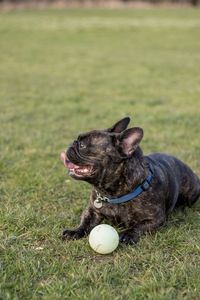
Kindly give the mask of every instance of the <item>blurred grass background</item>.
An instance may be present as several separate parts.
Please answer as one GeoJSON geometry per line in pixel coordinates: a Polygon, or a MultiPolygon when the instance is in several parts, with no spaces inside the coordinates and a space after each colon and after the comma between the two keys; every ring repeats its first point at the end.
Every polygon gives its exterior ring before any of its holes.
{"type": "Polygon", "coordinates": [[[162,9],[154,8],[133,10],[78,9],[60,10],[25,10],[0,13],[0,121],[1,127],[0,136],[1,264],[1,299],[112,299],[200,299],[199,250],[199,223],[199,203],[184,213],[173,213],[168,225],[154,235],[144,236],[136,247],[120,246],[116,252],[107,256],[99,256],[90,249],[87,240],[63,243],[59,238],[64,228],[76,226],[79,221],[79,216],[88,201],[90,186],[84,183],[74,181],[68,177],[59,159],[60,152],[81,132],[96,128],[107,128],[120,118],[126,115],[132,116],[132,125],[144,127],[145,136],[142,145],[145,154],[156,151],[167,152],[177,156],[189,164],[200,176],[200,145],[199,141],[200,115],[200,11],[192,9],[162,9]]]}

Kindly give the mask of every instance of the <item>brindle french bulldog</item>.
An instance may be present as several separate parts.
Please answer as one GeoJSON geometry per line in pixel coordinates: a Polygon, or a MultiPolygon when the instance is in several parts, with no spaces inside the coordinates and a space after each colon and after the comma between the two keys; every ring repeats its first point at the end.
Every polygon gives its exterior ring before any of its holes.
{"type": "Polygon", "coordinates": [[[161,153],[152,154],[148,156],[144,156],[139,144],[143,137],[143,132],[142,128],[137,127],[126,129],[131,119],[127,117],[117,122],[113,127],[105,130],[95,130],[78,136],[78,137],[68,149],[65,153],[61,153],[61,158],[71,177],[89,182],[93,188],[88,206],[82,215],[80,224],[76,229],[70,230],[66,229],[63,233],[63,239],[78,239],[83,237],[88,234],[97,225],[101,223],[103,219],[107,219],[110,223],[121,227],[120,241],[127,243],[136,243],[141,235],[146,232],[150,232],[156,229],[165,223],[168,215],[176,206],[190,206],[197,200],[200,195],[200,180],[188,166],[173,156],[161,153]],[[112,199],[122,199],[125,194],[129,199],[129,201],[117,204],[112,204],[112,199]],[[140,193],[136,196],[132,194],[139,189],[140,193]]]}

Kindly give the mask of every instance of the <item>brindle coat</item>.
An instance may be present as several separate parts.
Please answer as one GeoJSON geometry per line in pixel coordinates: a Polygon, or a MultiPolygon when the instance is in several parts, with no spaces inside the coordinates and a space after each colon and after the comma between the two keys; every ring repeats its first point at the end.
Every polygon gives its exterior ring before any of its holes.
{"type": "Polygon", "coordinates": [[[112,127],[106,130],[96,130],[79,136],[77,140],[69,147],[65,155],[65,160],[79,166],[89,166],[93,168],[88,174],[82,175],[71,174],[73,178],[84,180],[92,184],[93,188],[88,206],[82,215],[80,225],[75,230],[65,230],[63,233],[63,239],[76,239],[81,238],[86,235],[97,225],[106,219],[114,225],[120,226],[123,230],[120,234],[120,241],[127,243],[136,243],[143,233],[152,231],[164,224],[169,213],[177,206],[190,206],[197,200],[200,195],[200,180],[188,166],[173,156],[161,153],[152,154],[148,156],[144,156],[139,144],[143,136],[143,130],[138,127],[126,129],[130,121],[130,118],[124,118],[118,122],[112,127]],[[142,183],[148,175],[149,171],[149,164],[154,168],[154,176],[149,189],[144,192],[134,199],[123,204],[116,204],[102,203],[102,208],[96,208],[94,202],[97,196],[96,190],[104,196],[113,197],[119,197],[133,191],[135,187],[142,183]]]}

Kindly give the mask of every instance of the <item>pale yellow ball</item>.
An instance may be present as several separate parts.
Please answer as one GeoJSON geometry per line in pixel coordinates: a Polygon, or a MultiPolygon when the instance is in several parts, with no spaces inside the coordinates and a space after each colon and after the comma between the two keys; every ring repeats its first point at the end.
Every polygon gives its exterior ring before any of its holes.
{"type": "Polygon", "coordinates": [[[105,224],[100,224],[92,229],[89,236],[89,243],[92,249],[98,253],[103,254],[108,254],[114,251],[117,247],[119,243],[119,236],[117,232],[112,226],[105,224]]]}

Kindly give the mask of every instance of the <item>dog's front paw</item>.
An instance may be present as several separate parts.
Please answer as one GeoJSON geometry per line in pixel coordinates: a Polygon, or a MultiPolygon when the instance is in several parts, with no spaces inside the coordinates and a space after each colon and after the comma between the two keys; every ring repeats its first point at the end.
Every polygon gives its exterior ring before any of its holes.
{"type": "Polygon", "coordinates": [[[139,238],[140,237],[136,234],[132,232],[131,233],[124,232],[120,234],[119,238],[120,242],[127,244],[136,244],[138,242],[139,238]]]}
{"type": "Polygon", "coordinates": [[[66,229],[63,233],[62,236],[62,240],[73,240],[82,238],[84,235],[84,231],[80,230],[70,230],[66,229]]]}

